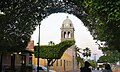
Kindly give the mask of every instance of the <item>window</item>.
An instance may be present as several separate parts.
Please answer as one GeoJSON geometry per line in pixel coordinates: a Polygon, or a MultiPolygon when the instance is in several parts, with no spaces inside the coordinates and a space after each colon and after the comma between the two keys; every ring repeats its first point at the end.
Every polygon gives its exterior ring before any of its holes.
{"type": "Polygon", "coordinates": [[[60,66],[62,66],[62,58],[60,61],[60,66]]]}
{"type": "Polygon", "coordinates": [[[72,33],[68,32],[68,38],[71,38],[71,34],[72,33]]]}
{"type": "Polygon", "coordinates": [[[64,38],[67,38],[67,35],[65,31],[64,34],[64,38]]]}

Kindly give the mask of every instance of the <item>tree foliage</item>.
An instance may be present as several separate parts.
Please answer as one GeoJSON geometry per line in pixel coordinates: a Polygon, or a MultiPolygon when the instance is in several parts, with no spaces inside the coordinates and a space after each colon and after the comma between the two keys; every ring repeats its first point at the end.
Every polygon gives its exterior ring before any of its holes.
{"type": "Polygon", "coordinates": [[[77,57],[77,63],[79,64],[80,62],[81,67],[84,67],[84,59],[80,57],[77,57]]]}
{"type": "Polygon", "coordinates": [[[36,4],[35,0],[26,0],[28,1],[22,0],[1,0],[0,3],[0,8],[1,12],[2,12],[5,14],[0,16],[0,51],[5,51],[9,52],[20,51],[25,49],[30,39],[31,35],[32,35],[34,30],[35,30],[36,24],[37,26],[39,21],[40,20],[41,20],[40,18],[43,18],[41,17],[39,17],[39,20],[38,21],[37,11],[38,13],[37,6],[36,7],[37,3],[36,4]]]}
{"type": "Polygon", "coordinates": [[[118,0],[68,0],[66,1],[71,2],[77,6],[79,10],[79,12],[82,12],[82,16],[81,13],[79,17],[79,15],[75,15],[82,20],[84,24],[89,30],[94,38],[94,39],[99,40],[107,43],[103,44],[110,50],[116,50],[120,51],[120,37],[119,39],[120,35],[120,23],[119,25],[120,19],[120,11],[119,7],[120,5],[120,1],[118,0]]]}
{"type": "Polygon", "coordinates": [[[105,41],[106,42],[105,45],[109,48],[107,49],[116,50],[120,51],[120,37],[119,39],[120,33],[120,23],[119,25],[120,19],[120,11],[119,7],[120,5],[120,1],[118,0],[86,0],[84,1],[86,5],[89,9],[88,14],[89,21],[91,25],[90,30],[91,28],[91,32],[95,39],[97,39],[101,41],[105,41]]]}
{"type": "Polygon", "coordinates": [[[49,69],[49,67],[53,65],[53,63],[57,60],[55,59],[60,59],[65,51],[67,49],[76,43],[75,42],[74,40],[67,40],[65,41],[64,41],[56,45],[55,44],[54,42],[50,41],[48,46],[35,46],[34,49],[34,54],[37,59],[38,57],[38,48],[40,48],[40,52],[39,50],[40,54],[39,52],[40,56],[39,54],[40,57],[39,58],[47,59],[47,72],[49,69]]]}
{"type": "Polygon", "coordinates": [[[66,49],[70,47],[75,44],[75,41],[73,40],[68,40],[64,41],[58,44],[51,46],[42,46],[38,47],[40,46],[35,46],[34,48],[35,52],[34,50],[35,54],[35,57],[38,57],[38,48],[40,48],[40,58],[47,59],[60,59],[66,49]]]}
{"type": "Polygon", "coordinates": [[[81,50],[83,49],[81,48],[80,48],[76,46],[75,47],[76,57],[80,57],[80,54],[82,54],[81,50]]]}
{"type": "Polygon", "coordinates": [[[80,56],[81,53],[82,55],[81,49],[82,51],[82,49],[76,46],[75,47],[75,51],[77,63],[77,65],[81,64],[82,67],[84,62],[84,61],[80,56]]]}
{"type": "Polygon", "coordinates": [[[91,60],[89,59],[88,61],[93,68],[95,68],[97,63],[93,60],[91,60]]]}
{"type": "Polygon", "coordinates": [[[120,53],[117,51],[106,51],[106,53],[102,56],[99,58],[98,62],[104,62],[115,63],[119,61],[120,59],[120,53]]]}
{"type": "Polygon", "coordinates": [[[96,38],[102,41],[105,41],[107,46],[108,46],[108,48],[112,50],[116,50],[120,51],[120,43],[119,45],[120,40],[119,35],[120,37],[120,26],[119,21],[120,23],[120,17],[119,19],[120,15],[120,12],[119,14],[120,10],[119,8],[120,4],[120,1],[116,0],[111,0],[113,1],[109,0],[102,0],[104,1],[99,0],[95,1],[97,0],[93,0],[85,3],[88,4],[90,9],[89,14],[92,15],[93,20],[95,20],[97,25],[96,27],[94,38],[96,34],[97,35],[96,38]]]}
{"type": "Polygon", "coordinates": [[[91,56],[91,51],[87,46],[84,50],[83,48],[83,56],[86,57],[86,58],[91,56]]]}

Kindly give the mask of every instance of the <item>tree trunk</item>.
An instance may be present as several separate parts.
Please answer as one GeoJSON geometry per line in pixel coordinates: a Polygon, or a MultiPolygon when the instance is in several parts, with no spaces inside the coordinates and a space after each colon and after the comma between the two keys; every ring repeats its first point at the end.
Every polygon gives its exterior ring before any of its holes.
{"type": "Polygon", "coordinates": [[[49,67],[50,63],[50,61],[51,60],[47,59],[47,72],[49,72],[49,69],[50,65],[49,67]]]}
{"type": "Polygon", "coordinates": [[[3,58],[2,60],[3,56],[3,53],[0,54],[1,55],[0,58],[0,72],[2,72],[2,64],[3,58]]]}

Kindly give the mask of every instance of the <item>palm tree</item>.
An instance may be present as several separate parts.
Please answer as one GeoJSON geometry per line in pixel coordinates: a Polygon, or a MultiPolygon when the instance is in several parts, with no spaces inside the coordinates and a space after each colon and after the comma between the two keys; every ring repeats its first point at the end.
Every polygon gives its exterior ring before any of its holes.
{"type": "Polygon", "coordinates": [[[87,46],[84,50],[83,48],[83,56],[86,57],[86,61],[87,59],[87,58],[91,56],[91,51],[87,46]]]}
{"type": "Polygon", "coordinates": [[[49,44],[47,45],[52,46],[56,44],[52,41],[51,41],[47,43],[49,44]]]}
{"type": "Polygon", "coordinates": [[[76,46],[75,45],[75,50],[77,62],[77,65],[78,67],[80,62],[82,64],[84,62],[82,58],[81,59],[80,54],[82,54],[81,50],[83,49],[81,48],[80,48],[76,46]]]}
{"type": "Polygon", "coordinates": [[[79,50],[82,50],[82,48],[80,48],[76,46],[75,45],[75,49],[76,57],[80,57],[80,53],[81,54],[83,53],[79,50]]]}

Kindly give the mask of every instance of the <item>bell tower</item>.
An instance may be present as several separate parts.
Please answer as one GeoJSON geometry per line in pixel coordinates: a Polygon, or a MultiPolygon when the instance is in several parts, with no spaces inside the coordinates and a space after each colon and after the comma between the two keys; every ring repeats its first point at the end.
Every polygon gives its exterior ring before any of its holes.
{"type": "Polygon", "coordinates": [[[72,22],[68,17],[68,15],[64,21],[63,21],[61,29],[61,41],[68,40],[74,40],[74,30],[75,32],[74,27],[72,22]]]}

